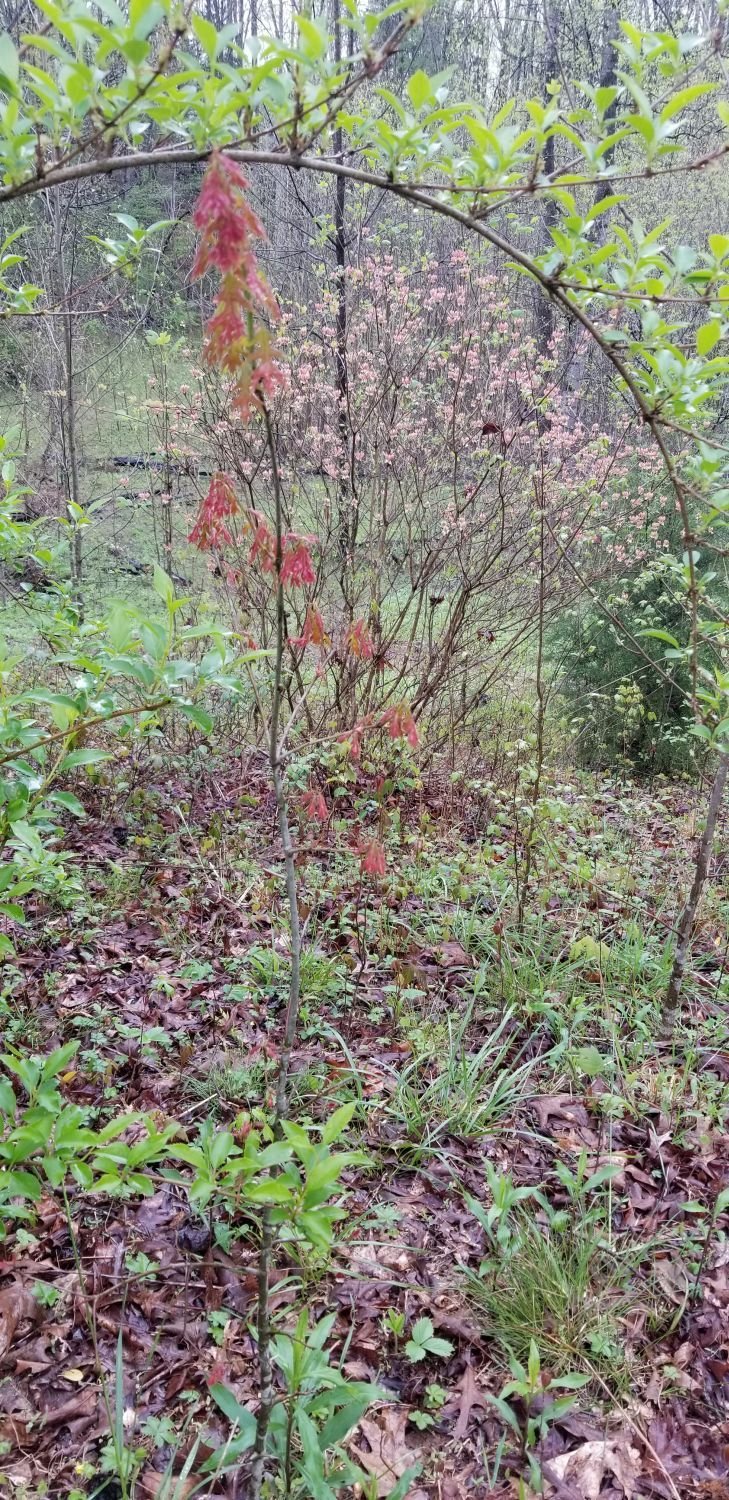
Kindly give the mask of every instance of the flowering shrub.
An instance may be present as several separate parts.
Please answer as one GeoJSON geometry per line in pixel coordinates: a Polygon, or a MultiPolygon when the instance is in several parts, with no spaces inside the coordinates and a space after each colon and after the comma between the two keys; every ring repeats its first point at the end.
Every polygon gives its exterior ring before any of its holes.
{"type": "MultiPolygon", "coordinates": [[[[348,398],[343,410],[337,387],[336,291],[323,284],[314,311],[285,306],[278,327],[278,356],[286,373],[272,410],[285,496],[310,518],[318,537],[316,574],[304,564],[307,594],[291,601],[290,649],[333,646],[328,670],[308,702],[313,725],[323,735],[335,715],[343,733],[372,710],[375,694],[388,708],[407,698],[421,724],[468,716],[503,673],[506,661],[534,629],[540,562],[537,515],[542,506],[547,517],[546,620],[580,590],[572,566],[592,580],[625,572],[625,558],[649,554],[665,540],[666,522],[657,459],[629,413],[616,440],[608,424],[588,419],[569,388],[570,371],[580,351],[558,330],[546,355],[540,355],[511,288],[481,260],[455,249],[444,265],[400,265],[392,253],[373,251],[346,271],[348,398]]],[[[254,431],[240,425],[225,374],[217,386],[206,385],[200,405],[200,444],[210,445],[254,511],[270,478],[268,460],[254,431]]],[[[243,571],[230,595],[232,607],[258,639],[271,601],[243,571]]],[[[301,670],[319,671],[314,656],[301,670]]]]}
{"type": "MultiPolygon", "coordinates": [[[[244,598],[265,579],[272,585],[260,594],[262,604],[261,635],[265,635],[270,613],[275,612],[277,633],[283,622],[283,591],[295,601],[295,591],[304,592],[303,621],[300,634],[287,637],[289,652],[312,645],[323,650],[331,641],[320,607],[306,594],[319,583],[311,552],[319,545],[316,536],[283,529],[280,472],[266,400],[284,383],[281,366],[260,320],[263,315],[277,316],[276,302],[258,266],[252,242],[265,234],[245,198],[246,179],[234,162],[216,153],[208,166],[192,219],[201,236],[193,272],[197,276],[215,268],[222,278],[214,311],[206,326],[206,360],[230,379],[231,419],[243,430],[256,409],[265,416],[266,454],[276,496],[276,519],[272,522],[257,505],[241,506],[231,476],[216,469],[188,539],[201,550],[222,553],[248,547],[243,568],[228,568],[228,576],[244,598]]],[[[356,716],[346,741],[352,759],[359,758],[364,733],[385,726],[391,739],[405,739],[414,748],[418,743],[418,732],[411,707],[401,701],[377,714],[372,710],[356,716]]],[[[340,632],[338,654],[340,663],[372,661],[375,648],[369,629],[363,618],[350,619],[340,632]]],[[[326,822],[330,813],[321,790],[311,785],[301,799],[301,813],[311,821],[326,822]]],[[[377,840],[370,840],[361,854],[362,871],[377,879],[385,874],[385,851],[377,840]]],[[[275,737],[282,686],[282,662],[277,659],[273,689],[272,732],[275,737]]],[[[280,768],[276,758],[277,797],[283,795],[277,779],[280,768]]]]}

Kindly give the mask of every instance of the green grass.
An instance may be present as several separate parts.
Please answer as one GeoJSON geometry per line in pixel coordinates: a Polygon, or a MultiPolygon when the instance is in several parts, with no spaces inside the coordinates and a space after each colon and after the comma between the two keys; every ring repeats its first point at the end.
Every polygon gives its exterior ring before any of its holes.
{"type": "Polygon", "coordinates": [[[469,1048],[468,1037],[471,1015],[470,1008],[461,1018],[448,1015],[442,1037],[436,1032],[409,1064],[398,1072],[393,1070],[393,1086],[386,1108],[387,1115],[402,1131],[402,1149],[416,1158],[443,1147],[450,1136],[476,1140],[498,1129],[519,1107],[535,1064],[533,1060],[522,1062],[507,1029],[510,1017],[506,1016],[484,1043],[475,1050],[469,1048]]]}
{"type": "Polygon", "coordinates": [[[467,1292],[487,1336],[495,1341],[505,1354],[526,1363],[532,1339],[537,1345],[543,1360],[555,1373],[596,1370],[616,1389],[627,1390],[632,1366],[623,1346],[621,1323],[639,1296],[636,1287],[629,1288],[629,1264],[604,1250],[595,1224],[577,1219],[563,1231],[543,1230],[525,1217],[516,1226],[512,1243],[495,1269],[466,1272],[467,1292]]]}
{"type": "Polygon", "coordinates": [[[248,1110],[260,1105],[268,1081],[272,1073],[271,1064],[262,1059],[248,1060],[234,1055],[216,1060],[207,1071],[200,1076],[187,1078],[185,1087],[190,1096],[201,1101],[209,1114],[216,1116],[230,1113],[230,1107],[244,1107],[248,1110]]]}
{"type": "MultiPolygon", "coordinates": [[[[82,531],[83,600],[87,619],[104,618],[115,603],[122,603],[147,613],[158,607],[152,585],[152,564],[163,562],[160,500],[134,498],[138,492],[147,493],[161,486],[160,471],[100,465],[115,455],[142,457],[159,453],[161,437],[158,421],[145,405],[148,396],[158,395],[160,387],[148,385],[154,370],[152,351],[141,336],[118,344],[101,328],[91,347],[80,349],[77,388],[77,424],[82,506],[90,510],[91,524],[82,531]]],[[[33,490],[39,462],[50,437],[48,401],[40,391],[12,385],[0,389],[0,431],[20,427],[18,477],[33,490]]],[[[185,540],[198,498],[192,483],[181,477],[173,498],[173,570],[190,582],[177,584],[178,593],[190,597],[194,609],[213,604],[220,610],[206,562],[185,540]]],[[[0,587],[0,635],[12,645],[32,649],[41,660],[45,652],[38,633],[42,615],[58,606],[54,596],[26,591],[21,580],[7,576],[12,598],[0,587]]],[[[70,577],[67,530],[50,516],[34,526],[31,545],[51,552],[50,575],[62,582],[70,577]]],[[[189,364],[174,350],[167,355],[170,395],[182,383],[192,383],[189,364]]],[[[54,487],[53,458],[43,480],[54,487]]],[[[62,504],[62,496],[51,500],[54,511],[62,504]]]]}

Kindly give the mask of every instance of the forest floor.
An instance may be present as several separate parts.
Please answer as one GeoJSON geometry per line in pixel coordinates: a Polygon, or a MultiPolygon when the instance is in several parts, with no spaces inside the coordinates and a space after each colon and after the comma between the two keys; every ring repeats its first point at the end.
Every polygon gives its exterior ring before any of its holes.
{"type": "MultiPolygon", "coordinates": [[[[347,1377],[377,1382],[384,1392],[349,1440],[349,1450],[384,1497],[413,1465],[412,1499],[530,1495],[536,1459],[546,1493],[569,1500],[729,1496],[729,1246],[726,1214],[711,1215],[726,1182],[729,1067],[726,892],[719,869],[700,917],[682,1020],[672,1040],[660,1037],[667,943],[693,851],[698,801],[695,788],[570,777],[555,789],[523,932],[515,930],[510,886],[514,828],[485,791],[432,787],[413,793],[389,839],[389,873],[377,891],[361,887],[355,858],[328,827],[299,854],[306,950],[299,1040],[294,1054],[290,1115],[301,1122],[323,1120],[346,1099],[356,1106],[346,1137],[368,1160],[346,1171],[333,1253],[279,1248],[272,1304],[278,1326],[290,1330],[303,1303],[314,1320],[333,1314],[329,1346],[347,1377]],[[514,1357],[527,1367],[532,1340],[540,1351],[535,1396],[501,1395],[514,1357]]],[[[108,788],[86,794],[87,819],[73,835],[82,890],[70,909],[41,908],[5,977],[0,1006],[4,1050],[30,1056],[74,1039],[79,1049],[60,1080],[64,1098],[109,1119],[128,1107],[178,1122],[190,1141],[205,1117],[242,1134],[270,1096],[287,986],[288,958],[281,853],[262,766],[253,760],[190,779],[147,775],[110,800],[108,788]]],[[[229,1425],[209,1397],[210,1383],[225,1381],[242,1404],[255,1402],[256,1223],[195,1215],[179,1185],[158,1175],[151,1196],[107,1199],[75,1190],[36,1203],[32,1220],[11,1225],[0,1254],[0,1486],[13,1499],[164,1495],[164,1470],[181,1466],[201,1431],[196,1463],[224,1439],[229,1425]],[[123,1485],[109,1427],[121,1411],[127,1470],[123,1485]]],[[[230,1475],[208,1493],[233,1498],[237,1481],[230,1475]]],[[[195,1469],[171,1491],[180,1500],[193,1492],[195,1469]]]]}

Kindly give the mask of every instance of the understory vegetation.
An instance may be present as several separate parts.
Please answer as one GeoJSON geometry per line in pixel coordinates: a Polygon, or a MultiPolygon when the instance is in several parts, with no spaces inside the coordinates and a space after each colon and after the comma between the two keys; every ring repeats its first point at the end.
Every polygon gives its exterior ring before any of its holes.
{"type": "Polygon", "coordinates": [[[509,7],[399,1],[380,12],[351,0],[289,6],[0,3],[0,1180],[0,1492],[14,1500],[508,1500],[720,1500],[729,1493],[729,1174],[729,941],[725,796],[729,767],[729,618],[727,611],[729,240],[717,218],[728,175],[725,10],[509,7]]]}

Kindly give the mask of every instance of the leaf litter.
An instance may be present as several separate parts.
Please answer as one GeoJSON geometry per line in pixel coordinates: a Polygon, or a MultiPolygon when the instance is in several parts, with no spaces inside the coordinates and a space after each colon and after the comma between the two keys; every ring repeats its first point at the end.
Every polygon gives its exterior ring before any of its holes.
{"type": "MultiPolygon", "coordinates": [[[[597,1037],[554,1056],[546,1013],[581,995],[620,1032],[620,983],[603,972],[639,914],[643,929],[666,933],[666,897],[687,856],[685,791],[665,787],[658,817],[641,792],[578,791],[584,817],[575,844],[601,819],[623,854],[630,839],[630,894],[597,880],[586,900],[568,889],[549,897],[541,935],[555,979],[524,1031],[512,996],[496,995],[511,1057],[533,1061],[526,1088],[471,1136],[464,1109],[449,1124],[448,1099],[430,1094],[444,1113],[432,1145],[427,1121],[415,1119],[401,1080],[413,1063],[413,1094],[436,1081],[453,1014],[468,1015],[462,1059],[472,1058],[494,1030],[494,1011],[473,1005],[474,977],[504,954],[497,904],[473,881],[474,929],[458,925],[459,903],[418,891],[382,900],[391,925],[368,943],[338,920],[343,892],[330,881],[334,856],[323,838],[315,854],[317,980],[305,994],[304,1025],[292,1067],[299,1107],[316,1117],[353,1089],[361,1100],[365,1141],[378,1171],[354,1170],[347,1176],[347,1226],[310,1293],[317,1311],[336,1310],[333,1340],[352,1379],[378,1381],[393,1401],[362,1418],[350,1449],[383,1497],[412,1468],[411,1494],[433,1497],[516,1495],[524,1457],[489,1400],[509,1378],[508,1355],[483,1325],[463,1272],[478,1274],[490,1248],[464,1197],[491,1204],[485,1163],[520,1187],[547,1192],[553,1211],[573,1211],[559,1163],[572,1174],[611,1165],[610,1195],[607,1259],[629,1244],[634,1297],[618,1325],[631,1376],[622,1386],[602,1370],[570,1410],[550,1424],[539,1449],[546,1491],[580,1500],[637,1500],[665,1496],[720,1500],[729,1495],[729,1257],[720,1222],[696,1294],[697,1228],[726,1182],[727,1041],[726,1002],[706,978],[720,973],[721,912],[710,904],[697,934],[688,1037],[671,1051],[652,1044],[631,1068],[606,1067],[608,1027],[587,1022],[597,1037]],[[411,1327],[425,1317],[453,1352],[413,1363],[382,1326],[393,1307],[411,1327]],[[668,1107],[656,1084],[657,1068],[677,1091],[668,1107]],[[599,949],[568,956],[581,937],[594,936],[599,949]],[[357,978],[349,1003],[341,1004],[341,975],[357,978]],[[445,1391],[441,1406],[426,1406],[434,1381],[445,1391]],[[712,1044],[695,1050],[705,1022],[712,1044]],[[424,1411],[432,1421],[421,1428],[411,1417],[424,1411]],[[326,963],[339,978],[328,990],[326,963]]],[[[262,782],[254,813],[246,803],[244,899],[225,898],[200,870],[185,832],[170,834],[159,856],[109,843],[91,820],[77,835],[99,905],[81,931],[68,916],[43,915],[43,959],[30,946],[21,956],[11,1001],[19,1017],[32,1015],[36,1050],[73,1038],[82,1045],[63,1086],[66,1099],[107,1115],[128,1104],[182,1121],[191,1133],[211,1109],[221,1124],[266,1101],[284,1005],[286,958],[277,848],[267,848],[270,811],[262,782]],[[109,857],[123,874],[116,909],[108,897],[109,857]]],[[[114,1385],[120,1333],[125,1397],[137,1434],[167,1416],[176,1432],[206,1431],[212,1444],[226,1436],[207,1390],[224,1378],[241,1402],[255,1404],[255,1228],[231,1239],[195,1219],[175,1184],[162,1182],[146,1200],[99,1204],[71,1194],[71,1224],[53,1199],[41,1201],[31,1233],[9,1232],[0,1267],[0,1465],[14,1489],[44,1481],[61,1496],[110,1435],[103,1393],[114,1385]]],[[[171,1449],[144,1436],[139,1495],[157,1497],[171,1449]]],[[[287,1319],[297,1299],[296,1280],[284,1258],[277,1268],[271,1310],[287,1319]]],[[[429,832],[444,865],[463,856],[457,827],[429,832]]],[[[229,823],[237,817],[239,776],[219,782],[229,823]]],[[[202,829],[215,812],[199,790],[187,822],[202,829]]],[[[172,785],[158,796],[171,809],[183,789],[172,785]]],[[[191,1444],[185,1439],[175,1460],[178,1473],[191,1444]]],[[[457,1069],[450,1093],[469,1084],[457,1069]]],[[[546,1229],[537,1198],[534,1222],[546,1229]]]]}

